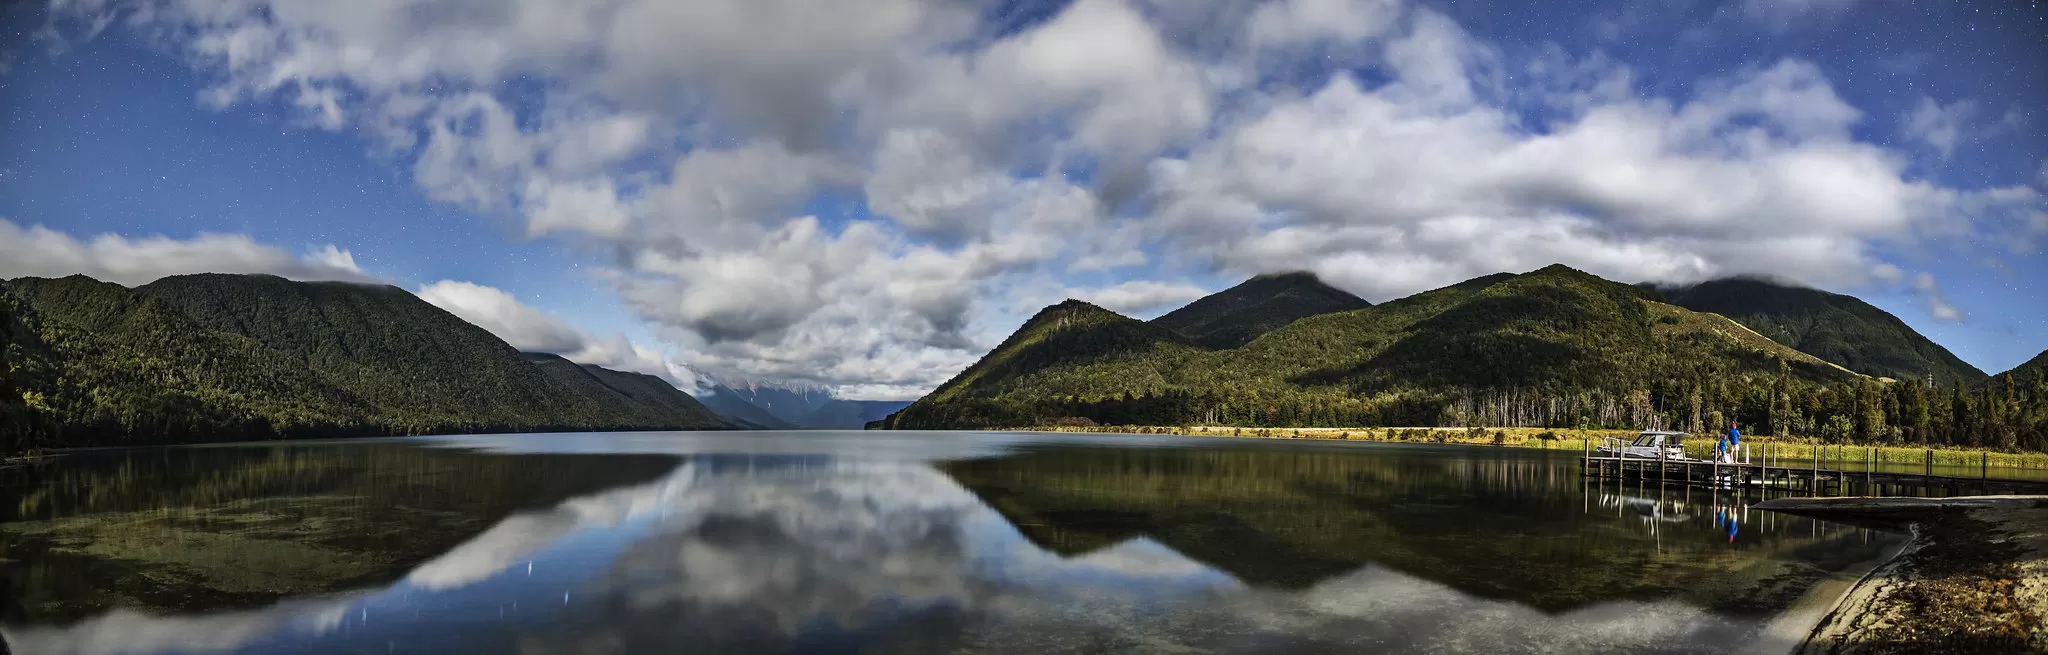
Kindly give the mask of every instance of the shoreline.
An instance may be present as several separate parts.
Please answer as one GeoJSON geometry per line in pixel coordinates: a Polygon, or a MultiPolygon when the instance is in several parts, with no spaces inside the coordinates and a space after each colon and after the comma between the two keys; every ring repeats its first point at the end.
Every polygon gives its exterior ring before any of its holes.
{"type": "Polygon", "coordinates": [[[1830,605],[1793,653],[1988,652],[2038,652],[2048,645],[2048,496],[1979,496],[1942,499],[1908,498],[1790,498],[1767,500],[1756,508],[1910,533],[1913,537],[1885,562],[1872,569],[1830,605]]]}
{"type": "MultiPolygon", "coordinates": [[[[1124,425],[1066,426],[1054,425],[1004,428],[973,428],[980,431],[1198,436],[1253,439],[1287,439],[1450,444],[1582,451],[1589,440],[1596,446],[1603,438],[1635,439],[1640,430],[1507,427],[1472,428],[1452,427],[1369,427],[1261,428],[1226,426],[1160,426],[1124,425]],[[1547,432],[1554,438],[1541,438],[1547,432]]],[[[1866,448],[1880,465],[1923,464],[1923,454],[1931,449],[1934,466],[2004,469],[2048,470],[2048,453],[1995,451],[1979,449],[1894,445],[1829,445],[1823,446],[1822,461],[1834,461],[1839,452],[1851,467],[1861,466],[1866,448]]],[[[1744,435],[1743,444],[1773,448],[1773,456],[1798,461],[1812,460],[1816,446],[1803,440],[1744,435]]],[[[1685,442],[1688,455],[1710,457],[1716,436],[1695,434],[1685,442]]]]}
{"type": "Polygon", "coordinates": [[[1766,625],[1752,643],[1751,652],[1773,652],[1796,653],[1822,625],[1838,613],[1849,597],[1874,575],[1897,562],[1901,555],[1916,547],[1914,540],[1909,538],[1876,557],[1859,562],[1847,569],[1861,572],[1852,577],[1836,573],[1820,580],[1797,601],[1766,625]]]}

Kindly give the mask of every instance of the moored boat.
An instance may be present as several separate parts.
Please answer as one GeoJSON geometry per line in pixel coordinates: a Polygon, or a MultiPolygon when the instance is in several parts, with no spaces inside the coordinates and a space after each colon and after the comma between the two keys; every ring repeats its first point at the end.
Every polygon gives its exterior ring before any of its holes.
{"type": "Polygon", "coordinates": [[[1687,460],[1682,443],[1687,433],[1656,430],[1645,430],[1633,442],[1624,442],[1619,439],[1608,439],[1606,443],[1598,448],[1597,455],[1603,457],[1614,457],[1677,460],[1687,460]]]}

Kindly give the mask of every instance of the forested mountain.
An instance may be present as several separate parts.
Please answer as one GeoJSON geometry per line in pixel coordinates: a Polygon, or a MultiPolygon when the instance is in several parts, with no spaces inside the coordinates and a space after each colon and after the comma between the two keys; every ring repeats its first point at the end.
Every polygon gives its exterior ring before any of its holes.
{"type": "Polygon", "coordinates": [[[2048,351],[2045,351],[2032,359],[1997,377],[2002,378],[2010,378],[2030,381],[2037,380],[2048,375],[2048,351]]]}
{"type": "Polygon", "coordinates": [[[1302,318],[1236,349],[1207,349],[1178,334],[1073,300],[1044,310],[979,362],[881,425],[911,428],[999,426],[1075,422],[1158,424],[1194,423],[1259,426],[1476,425],[1606,425],[1638,427],[1654,421],[1685,428],[1735,416],[1753,424],[1792,420],[1789,398],[1807,390],[1857,383],[1860,376],[1762,337],[1725,319],[1658,302],[1649,292],[1557,265],[1523,275],[1492,275],[1369,308],[1302,318]]]}
{"type": "Polygon", "coordinates": [[[1259,275],[1231,288],[1199,299],[1181,308],[1152,320],[1153,324],[1175,331],[1204,346],[1220,349],[1238,347],[1261,335],[1308,316],[1367,308],[1371,304],[1351,294],[1327,285],[1309,272],[1259,275]]]}
{"type": "Polygon", "coordinates": [[[1731,278],[1678,287],[1656,287],[1657,292],[1674,304],[1696,311],[1721,314],[1781,343],[1862,374],[1904,380],[1932,380],[1936,386],[1949,387],[1959,381],[1973,385],[1986,379],[1986,374],[1920,334],[1894,316],[1855,297],[1750,278],[1731,278]]]}
{"type": "Polygon", "coordinates": [[[647,398],[626,407],[614,403],[628,395],[593,397],[573,389],[494,336],[394,287],[328,283],[302,283],[256,275],[201,275],[169,278],[134,289],[79,276],[56,279],[22,278],[5,282],[6,371],[22,403],[2,405],[13,441],[3,449],[333,436],[504,431],[717,428],[731,424],[665,399],[667,410],[654,414],[647,398]]]}
{"type": "Polygon", "coordinates": [[[889,418],[892,427],[982,426],[1028,424],[1042,418],[1056,418],[1064,414],[1047,414],[1047,403],[1113,401],[1132,394],[1169,388],[1209,351],[1184,336],[1161,327],[1132,319],[1082,301],[1071,299],[1041,310],[987,355],[932,392],[889,418]]]}
{"type": "Polygon", "coordinates": [[[717,429],[727,426],[727,422],[691,396],[658,377],[646,374],[617,371],[593,365],[576,363],[554,354],[526,352],[521,355],[551,378],[581,395],[595,399],[605,408],[608,416],[623,422],[648,425],[676,424],[679,429],[717,429]]]}

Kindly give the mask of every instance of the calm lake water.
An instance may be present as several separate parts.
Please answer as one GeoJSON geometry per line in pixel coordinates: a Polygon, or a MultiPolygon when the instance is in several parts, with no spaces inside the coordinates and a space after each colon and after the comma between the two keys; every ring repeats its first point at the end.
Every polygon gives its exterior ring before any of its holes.
{"type": "Polygon", "coordinates": [[[816,432],[508,435],[78,452],[0,474],[0,633],[16,653],[754,653],[1715,652],[1785,650],[1819,601],[1900,542],[1892,535],[1746,509],[1759,498],[1583,480],[1571,453],[1495,448],[1104,435],[816,432]]]}

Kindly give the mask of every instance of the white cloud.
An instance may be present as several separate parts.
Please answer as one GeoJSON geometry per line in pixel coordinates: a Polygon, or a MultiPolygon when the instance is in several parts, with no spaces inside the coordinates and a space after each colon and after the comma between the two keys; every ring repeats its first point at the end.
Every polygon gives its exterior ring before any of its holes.
{"type": "Polygon", "coordinates": [[[1355,41],[1378,36],[1390,27],[1400,10],[1400,3],[1386,0],[1280,0],[1259,5],[1252,13],[1247,26],[1248,37],[1255,47],[1282,47],[1321,40],[1355,41]]]}
{"type": "MultiPolygon", "coordinates": [[[[138,5],[102,0],[64,0],[55,10],[103,24],[114,12],[184,48],[213,82],[203,97],[219,106],[264,99],[295,110],[303,125],[361,133],[378,153],[401,161],[430,198],[519,221],[527,238],[559,238],[609,258],[607,276],[624,302],[707,372],[815,384],[866,397],[910,397],[946,379],[1008,333],[1033,308],[1011,306],[1068,290],[1076,273],[1117,269],[1117,279],[1308,269],[1377,301],[1483,274],[1562,262],[1618,279],[1680,281],[1754,272],[1837,288],[1883,277],[1882,244],[1917,245],[1998,230],[2025,230],[2041,196],[2028,188],[1957,189],[1914,176],[1911,153],[1857,140],[1865,113],[1842,99],[1817,65],[1789,59],[1668,86],[1685,92],[1649,97],[1625,63],[1551,46],[1516,62],[1439,12],[1394,0],[1074,1],[1043,21],[1007,33],[982,23],[983,8],[961,0],[755,0],[510,0],[473,6],[401,1],[166,0],[138,5]],[[1299,87],[1302,70],[1372,69],[1299,87]],[[1524,117],[1529,107],[1552,110],[1540,126],[1524,117]]],[[[1853,0],[1727,4],[1730,18],[1777,21],[1837,15],[1853,0]]],[[[587,357],[661,371],[672,360],[624,341],[577,335],[587,357]]],[[[1944,154],[1957,147],[1960,104],[1936,105],[1915,141],[1944,154]]],[[[1127,309],[1192,292],[1185,286],[1134,283],[1093,293],[1127,309]]]]}
{"type": "Polygon", "coordinates": [[[1069,293],[1071,297],[1089,302],[1127,315],[1140,316],[1174,308],[1210,294],[1206,289],[1188,284],[1167,283],[1145,280],[1134,280],[1106,287],[1072,289],[1069,293]]]}
{"type": "Polygon", "coordinates": [[[1967,123],[1976,110],[1975,102],[1967,99],[1958,100],[1945,106],[1930,97],[1921,96],[1916,106],[1902,117],[1900,130],[1908,137],[1917,141],[1936,152],[1944,161],[1952,155],[1959,141],[1965,134],[1967,123]]]}
{"type": "Polygon", "coordinates": [[[1768,26],[1785,28],[1787,23],[1809,17],[1824,18],[1838,15],[1857,4],[1861,0],[1741,0],[1740,7],[1745,16],[1768,26]]]}
{"type": "Polygon", "coordinates": [[[296,280],[326,280],[376,283],[382,281],[358,268],[350,251],[327,244],[296,255],[238,234],[200,234],[188,239],[175,239],[164,235],[129,237],[108,233],[83,240],[36,224],[25,228],[0,218],[0,279],[27,276],[56,277],[78,274],[130,286],[142,284],[167,276],[198,273],[255,273],[275,275],[296,280]]]}
{"type": "Polygon", "coordinates": [[[1957,231],[1967,212],[2006,212],[2036,197],[2022,189],[1961,192],[1906,177],[1904,157],[1847,137],[1860,113],[1839,99],[1815,67],[1794,60],[1704,83],[1689,102],[1632,97],[1585,103],[1575,116],[1536,133],[1509,113],[1470,97],[1457,72],[1469,51],[1454,33],[1423,20],[1417,27],[1428,47],[1410,45],[1405,71],[1421,71],[1372,90],[1341,74],[1313,95],[1274,103],[1269,110],[1236,124],[1187,156],[1154,162],[1161,197],[1153,236],[1240,273],[1304,267],[1377,301],[1500,270],[1526,270],[1559,261],[1617,279],[1685,281],[1742,273],[1765,273],[1833,286],[1859,284],[1877,263],[1866,244],[1957,231]]]}
{"type": "Polygon", "coordinates": [[[426,301],[490,332],[519,350],[555,353],[572,352],[580,348],[590,336],[555,315],[524,304],[511,294],[497,288],[463,281],[443,280],[420,287],[416,295],[426,301]]]}
{"type": "Polygon", "coordinates": [[[1962,320],[1962,316],[1959,310],[1947,301],[1942,291],[1930,273],[1923,272],[1914,277],[1913,289],[1921,293],[1928,306],[1929,314],[1938,321],[1957,322],[1962,320]]]}
{"type": "Polygon", "coordinates": [[[497,288],[463,281],[443,280],[420,287],[417,294],[420,298],[490,332],[518,350],[558,354],[574,362],[654,375],[685,391],[696,392],[700,388],[701,378],[678,358],[632,342],[621,335],[602,337],[573,325],[553,314],[525,304],[509,293],[497,288]]]}

